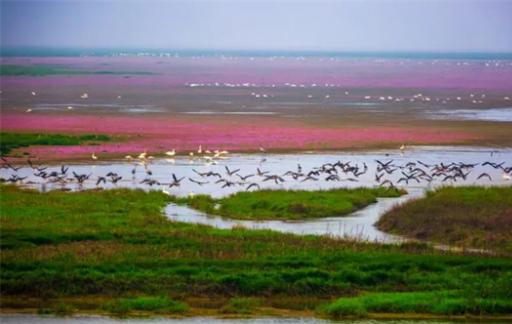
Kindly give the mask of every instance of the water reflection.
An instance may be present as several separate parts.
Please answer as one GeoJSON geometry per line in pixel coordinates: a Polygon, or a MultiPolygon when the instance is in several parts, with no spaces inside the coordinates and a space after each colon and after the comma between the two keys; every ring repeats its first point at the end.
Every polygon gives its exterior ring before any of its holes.
{"type": "Polygon", "coordinates": [[[309,318],[288,318],[270,317],[250,319],[222,319],[206,317],[198,317],[174,319],[162,318],[128,319],[119,319],[96,316],[56,317],[52,316],[27,315],[0,315],[0,322],[9,324],[36,323],[48,324],[53,323],[93,324],[114,324],[118,323],[141,324],[156,323],[154,324],[167,323],[194,324],[202,323],[223,324],[293,324],[291,323],[312,324],[342,323],[349,324],[377,324],[381,323],[392,324],[434,324],[455,323],[450,321],[431,321],[419,320],[415,321],[407,320],[359,320],[331,321],[323,319],[309,318]]]}

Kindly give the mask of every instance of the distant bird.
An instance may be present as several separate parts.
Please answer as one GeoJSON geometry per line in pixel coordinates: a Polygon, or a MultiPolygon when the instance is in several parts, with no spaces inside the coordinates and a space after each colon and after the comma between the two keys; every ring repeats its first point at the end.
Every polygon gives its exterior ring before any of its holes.
{"type": "Polygon", "coordinates": [[[171,156],[175,156],[176,152],[174,148],[173,150],[165,152],[165,155],[173,157],[171,156]]]}
{"type": "Polygon", "coordinates": [[[169,187],[175,187],[173,186],[179,187],[181,183],[181,181],[185,178],[183,177],[179,179],[178,179],[174,173],[172,175],[173,180],[174,181],[169,184],[169,187]]]}
{"type": "Polygon", "coordinates": [[[260,185],[257,183],[253,183],[249,184],[246,188],[247,191],[254,187],[258,189],[258,190],[260,189],[260,185]]]}
{"type": "Polygon", "coordinates": [[[102,176],[98,177],[96,184],[97,187],[100,183],[104,182],[102,183],[106,183],[106,178],[104,177],[100,177],[102,176]]]}
{"type": "Polygon", "coordinates": [[[245,176],[242,176],[238,174],[236,175],[243,181],[245,181],[249,178],[254,176],[254,174],[250,174],[245,176]]]}
{"type": "Polygon", "coordinates": [[[193,183],[197,184],[201,186],[210,183],[207,181],[200,181],[193,179],[189,177],[188,180],[193,183]]]}
{"type": "Polygon", "coordinates": [[[270,172],[267,171],[261,171],[258,167],[257,169],[257,175],[260,176],[264,176],[270,172]]]}
{"type": "Polygon", "coordinates": [[[487,177],[490,180],[488,181],[492,181],[492,180],[491,176],[487,173],[484,173],[480,174],[477,178],[478,181],[479,179],[487,177]]]}
{"type": "Polygon", "coordinates": [[[226,173],[230,176],[232,176],[238,172],[240,171],[240,169],[232,170],[230,170],[226,165],[225,167],[226,173]]]}
{"type": "Polygon", "coordinates": [[[97,160],[99,158],[95,155],[94,151],[91,156],[91,157],[93,160],[97,160]]]}
{"type": "Polygon", "coordinates": [[[281,177],[277,175],[268,175],[270,176],[266,176],[264,180],[263,181],[263,182],[267,181],[272,180],[277,184],[279,184],[281,182],[285,182],[285,180],[281,177]]]}

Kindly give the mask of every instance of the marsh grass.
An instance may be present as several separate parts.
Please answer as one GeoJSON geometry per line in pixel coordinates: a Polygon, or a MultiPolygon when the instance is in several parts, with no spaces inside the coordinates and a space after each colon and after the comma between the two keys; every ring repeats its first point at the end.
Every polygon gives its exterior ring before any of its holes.
{"type": "Polygon", "coordinates": [[[106,142],[111,140],[111,137],[107,135],[95,135],[93,134],[77,135],[49,134],[24,133],[0,132],[0,154],[3,155],[9,154],[11,150],[22,147],[27,147],[31,145],[78,145],[87,143],[92,144],[99,142],[106,142]]]}
{"type": "Polygon", "coordinates": [[[341,318],[349,316],[363,317],[369,313],[410,313],[456,315],[467,314],[512,314],[512,300],[505,296],[496,299],[474,298],[463,296],[456,292],[444,291],[437,291],[435,292],[401,292],[379,293],[370,293],[355,297],[347,297],[341,298],[328,305],[319,308],[320,311],[334,318],[341,318]]]}
{"type": "MultiPolygon", "coordinates": [[[[512,286],[512,260],[507,258],[457,255],[433,250],[422,244],[388,245],[339,240],[321,236],[299,236],[268,231],[238,229],[224,230],[203,226],[169,221],[162,213],[162,209],[169,201],[169,197],[158,191],[147,192],[140,190],[91,190],[69,193],[55,191],[43,193],[1,184],[0,189],[0,252],[2,307],[31,307],[52,309],[52,305],[82,296],[104,297],[103,302],[70,303],[79,309],[109,309],[120,314],[137,309],[153,309],[146,312],[172,312],[177,310],[163,298],[182,303],[192,298],[206,298],[217,301],[214,306],[227,312],[258,312],[259,307],[250,302],[255,298],[261,302],[261,307],[287,307],[311,310],[328,300],[374,293],[399,293],[450,292],[452,300],[462,299],[495,306],[494,313],[502,312],[504,300],[512,300],[508,287],[512,286]],[[105,302],[112,297],[115,301],[105,307],[105,302]]],[[[354,312],[375,310],[357,302],[354,312]]],[[[479,308],[464,307],[463,312],[480,312],[479,308]]],[[[486,312],[493,312],[493,307],[485,307],[486,312]]]]}
{"type": "Polygon", "coordinates": [[[95,70],[86,70],[70,68],[63,66],[44,64],[38,64],[34,65],[0,65],[0,75],[3,76],[39,76],[38,77],[54,75],[152,75],[156,73],[142,71],[125,71],[95,70]]]}
{"type": "Polygon", "coordinates": [[[164,296],[138,296],[140,297],[120,298],[106,302],[102,308],[111,313],[118,315],[126,315],[133,311],[140,311],[158,313],[166,313],[181,314],[187,312],[189,308],[185,303],[176,301],[164,296]]]}
{"type": "Polygon", "coordinates": [[[356,188],[354,189],[336,189],[315,191],[297,190],[262,190],[250,192],[239,192],[224,198],[215,199],[209,196],[203,195],[181,198],[173,197],[174,202],[188,205],[193,208],[208,213],[236,219],[264,220],[273,219],[288,219],[293,220],[334,216],[343,216],[376,202],[378,197],[398,197],[406,192],[395,188],[356,188]]]}
{"type": "Polygon", "coordinates": [[[487,249],[507,254],[512,256],[512,187],[446,187],[433,191],[429,191],[425,198],[411,201],[394,208],[381,217],[377,225],[382,230],[412,237],[422,240],[432,241],[450,245],[455,245],[463,247],[487,249]]]}

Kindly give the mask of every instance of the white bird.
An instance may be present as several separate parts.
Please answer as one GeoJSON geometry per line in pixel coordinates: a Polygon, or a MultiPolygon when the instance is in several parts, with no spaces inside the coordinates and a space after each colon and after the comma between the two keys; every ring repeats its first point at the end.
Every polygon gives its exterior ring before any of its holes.
{"type": "Polygon", "coordinates": [[[31,110],[30,108],[25,111],[28,113],[32,112],[32,108],[31,110]]]}
{"type": "Polygon", "coordinates": [[[265,148],[264,148],[260,146],[259,149],[261,152],[266,152],[265,148]]]}
{"type": "Polygon", "coordinates": [[[68,106],[67,109],[70,110],[74,108],[72,106],[68,106]]]}
{"type": "Polygon", "coordinates": [[[32,91],[31,94],[32,96],[36,96],[34,95],[38,94],[34,91],[32,91]]]}
{"type": "Polygon", "coordinates": [[[95,155],[94,151],[91,156],[91,157],[93,160],[97,160],[99,158],[95,155]]]}
{"type": "Polygon", "coordinates": [[[199,145],[199,147],[197,151],[198,154],[201,154],[202,152],[202,145],[199,145]]]}
{"type": "Polygon", "coordinates": [[[404,145],[406,144],[402,144],[400,147],[400,150],[403,151],[404,151],[406,146],[404,145]]]}
{"type": "Polygon", "coordinates": [[[175,156],[176,152],[174,148],[173,150],[165,152],[165,155],[170,156],[175,156]]]}
{"type": "Polygon", "coordinates": [[[83,93],[80,97],[83,99],[87,99],[88,97],[88,93],[83,93]]]}
{"type": "Polygon", "coordinates": [[[131,155],[126,155],[125,158],[126,159],[130,160],[133,159],[131,155]]]}
{"type": "Polygon", "coordinates": [[[140,153],[138,157],[138,158],[143,160],[144,158],[145,160],[147,152],[142,152],[144,153],[140,153]]]}

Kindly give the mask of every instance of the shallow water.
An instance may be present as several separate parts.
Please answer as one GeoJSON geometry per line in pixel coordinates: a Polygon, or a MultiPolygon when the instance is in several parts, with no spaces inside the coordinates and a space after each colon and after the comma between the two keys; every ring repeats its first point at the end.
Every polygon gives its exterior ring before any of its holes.
{"type": "Polygon", "coordinates": [[[442,110],[434,111],[428,114],[429,117],[435,119],[463,120],[472,120],[491,121],[508,122],[512,121],[512,110],[511,106],[506,108],[475,109],[462,109],[442,110]]]}
{"type": "Polygon", "coordinates": [[[375,324],[379,323],[400,324],[407,324],[412,323],[416,324],[425,323],[434,324],[453,323],[449,321],[424,321],[420,320],[416,321],[402,320],[394,321],[364,320],[331,321],[322,319],[310,318],[286,318],[270,317],[251,319],[222,319],[206,317],[198,317],[174,319],[163,318],[139,319],[119,319],[96,316],[57,317],[51,316],[29,315],[0,315],[0,322],[12,324],[33,323],[63,323],[88,324],[92,323],[97,324],[104,324],[127,323],[133,324],[156,323],[170,323],[191,324],[204,323],[227,324],[235,324],[239,323],[250,324],[262,324],[266,323],[273,324],[289,324],[293,323],[312,324],[337,323],[356,324],[375,324]]]}
{"type": "Polygon", "coordinates": [[[413,189],[409,194],[398,198],[378,198],[378,202],[344,217],[331,217],[299,221],[283,221],[271,220],[267,221],[235,220],[209,215],[187,207],[174,204],[169,204],[165,209],[165,213],[171,220],[175,221],[207,225],[223,229],[228,229],[240,227],[251,229],[265,229],[288,233],[303,235],[325,235],[359,240],[374,241],[382,243],[392,243],[404,241],[402,237],[385,233],[377,229],[373,224],[388,210],[396,204],[402,203],[410,199],[422,196],[423,190],[419,189],[413,189]]]}
{"type": "MultiPolygon", "coordinates": [[[[512,149],[500,149],[453,147],[411,147],[402,152],[398,151],[350,152],[233,155],[207,165],[203,159],[197,158],[180,157],[173,159],[156,159],[145,166],[124,161],[109,161],[70,165],[68,173],[91,174],[90,179],[80,186],[75,181],[63,183],[49,183],[34,175],[34,171],[26,165],[16,172],[19,176],[26,177],[22,185],[42,190],[61,189],[78,190],[96,187],[97,176],[105,176],[110,170],[117,173],[124,178],[116,184],[109,183],[100,185],[104,188],[112,188],[119,187],[164,190],[174,195],[206,194],[216,197],[221,197],[246,189],[249,183],[256,183],[263,189],[296,189],[313,190],[339,188],[374,187],[378,185],[375,180],[376,160],[387,161],[393,160],[393,164],[402,165],[419,160],[427,164],[433,164],[457,162],[470,163],[481,163],[488,161],[499,163],[504,162],[504,166],[510,166],[512,162],[512,149]],[[300,178],[295,180],[291,177],[285,177],[286,182],[277,184],[257,175],[250,177],[245,183],[236,175],[230,176],[226,175],[226,166],[231,170],[239,169],[238,174],[245,175],[255,173],[257,169],[274,174],[282,175],[289,170],[297,170],[299,162],[304,174],[325,163],[334,163],[338,161],[351,161],[351,165],[368,166],[368,172],[360,176],[354,181],[349,181],[353,176],[341,175],[341,181],[325,181],[326,174],[319,176],[317,181],[302,182],[300,178]],[[201,173],[210,171],[219,173],[230,181],[237,182],[234,186],[222,188],[223,183],[215,183],[216,177],[202,177],[196,174],[194,170],[201,173]],[[173,173],[180,178],[184,178],[179,187],[167,188],[173,173]],[[140,182],[146,178],[154,179],[162,183],[151,187],[140,182]],[[191,182],[189,178],[209,183],[202,185],[191,182]],[[135,167],[135,173],[132,177],[132,171],[135,167]],[[147,174],[148,169],[152,174],[147,174]]],[[[402,241],[402,238],[381,232],[373,226],[380,216],[395,205],[411,199],[421,197],[425,190],[445,185],[511,185],[512,181],[503,179],[503,171],[489,166],[477,165],[469,174],[465,180],[443,182],[441,177],[431,182],[424,181],[398,184],[408,191],[407,195],[397,198],[378,198],[378,202],[345,217],[332,217],[300,221],[239,221],[210,216],[183,206],[169,204],[164,210],[170,220],[202,224],[223,228],[244,227],[254,229],[270,229],[288,233],[324,235],[389,243],[402,241]],[[483,172],[489,173],[492,180],[486,178],[476,179],[483,172]]],[[[383,179],[389,179],[395,183],[402,175],[399,170],[390,175],[385,175],[383,179]]],[[[14,174],[13,170],[1,169],[0,176],[7,178],[14,174]]],[[[50,166],[45,172],[59,171],[61,166],[50,166]]]]}

